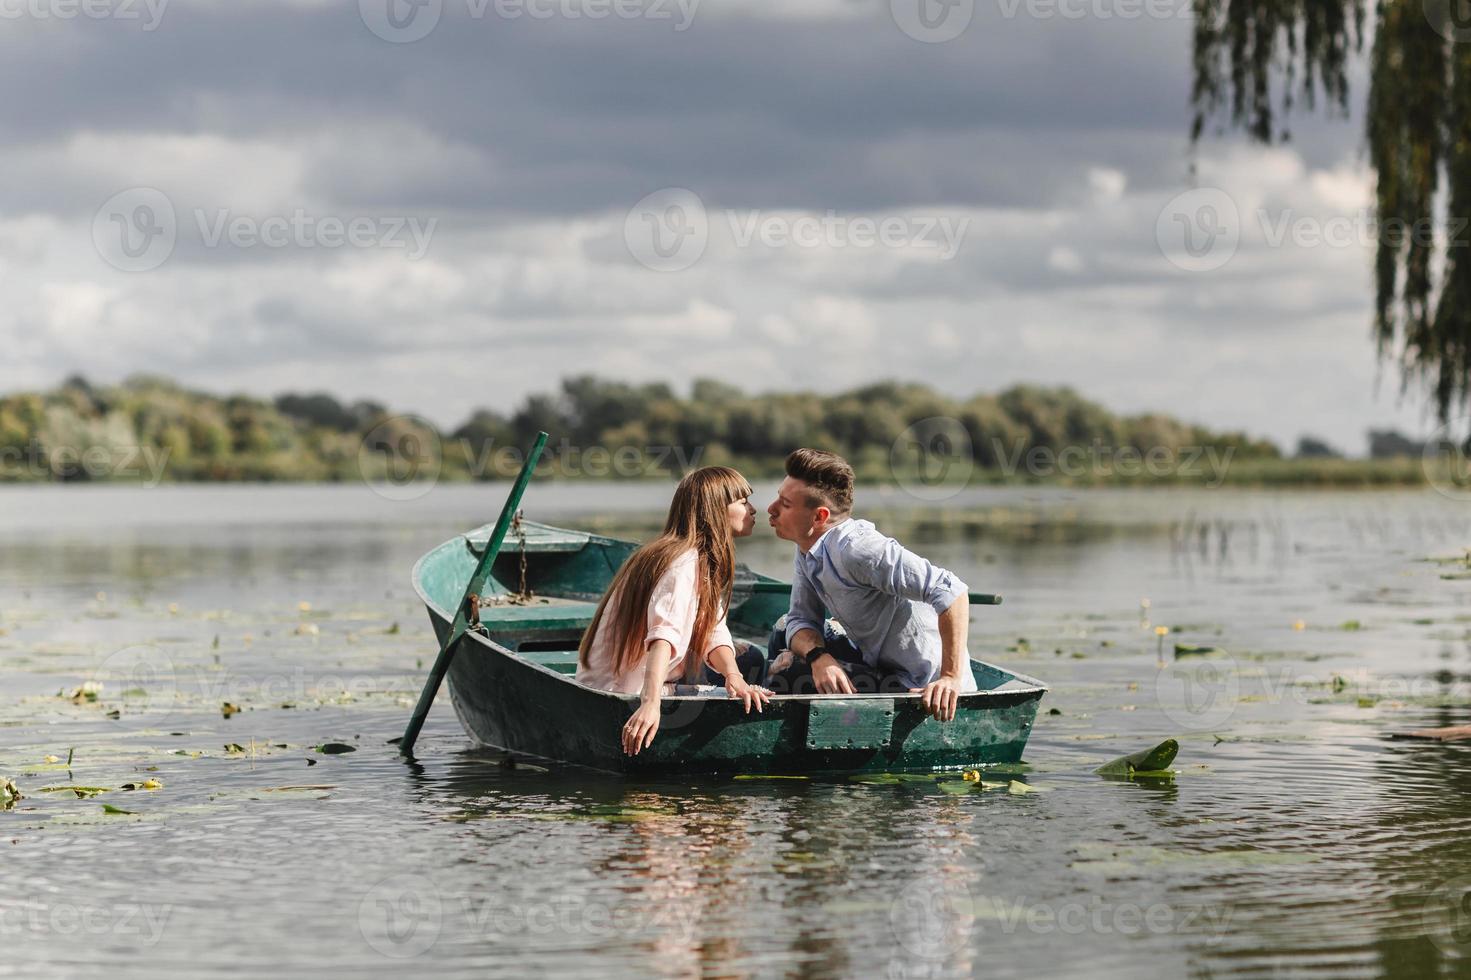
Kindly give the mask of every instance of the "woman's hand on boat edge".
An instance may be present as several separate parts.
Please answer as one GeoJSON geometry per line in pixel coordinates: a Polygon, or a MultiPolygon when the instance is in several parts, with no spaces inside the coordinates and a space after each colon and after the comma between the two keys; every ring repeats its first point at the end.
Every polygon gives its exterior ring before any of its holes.
{"type": "Polygon", "coordinates": [[[659,728],[661,708],[658,700],[642,702],[639,707],[628,720],[622,730],[622,747],[626,755],[637,755],[641,749],[651,744],[659,728]]]}
{"type": "Polygon", "coordinates": [[[745,711],[748,715],[754,707],[758,713],[762,713],[765,706],[772,696],[772,692],[766,688],[748,684],[738,675],[726,678],[726,685],[729,698],[742,700],[745,706],[745,711]]]}

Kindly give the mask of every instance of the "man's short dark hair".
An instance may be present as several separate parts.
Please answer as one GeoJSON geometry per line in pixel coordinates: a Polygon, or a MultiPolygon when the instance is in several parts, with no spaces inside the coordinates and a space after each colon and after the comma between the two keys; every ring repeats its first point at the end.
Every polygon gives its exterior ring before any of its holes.
{"type": "Polygon", "coordinates": [[[835,514],[848,514],[852,508],[855,473],[846,460],[834,453],[802,447],[788,455],[785,461],[785,471],[788,476],[806,483],[812,491],[808,501],[810,507],[825,506],[835,514]]]}

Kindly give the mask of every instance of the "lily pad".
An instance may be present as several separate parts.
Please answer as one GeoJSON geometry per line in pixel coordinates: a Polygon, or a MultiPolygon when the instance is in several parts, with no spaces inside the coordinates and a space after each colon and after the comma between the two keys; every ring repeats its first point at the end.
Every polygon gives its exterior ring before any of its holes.
{"type": "Polygon", "coordinates": [[[134,812],[125,810],[110,804],[102,804],[104,814],[123,815],[134,815],[134,812]]]}
{"type": "Polygon", "coordinates": [[[585,809],[581,815],[598,818],[613,817],[649,818],[675,816],[680,815],[676,806],[643,806],[612,804],[595,804],[585,809]]]}
{"type": "Polygon", "coordinates": [[[77,704],[96,702],[102,689],[102,685],[93,681],[89,681],[69,693],[65,692],[59,692],[59,696],[68,699],[77,704]]]}
{"type": "Polygon", "coordinates": [[[1012,795],[1025,795],[1050,791],[1047,787],[1036,786],[1016,780],[1011,780],[1006,785],[1008,793],[1012,795]]]}
{"type": "Polygon", "coordinates": [[[314,750],[322,754],[327,754],[331,755],[348,753],[357,751],[356,746],[351,745],[339,742],[328,742],[315,746],[314,750]]]}
{"type": "Polygon", "coordinates": [[[1140,751],[1111,761],[1096,769],[1095,772],[1102,775],[1113,775],[1132,776],[1167,773],[1169,765],[1173,762],[1178,752],[1179,746],[1175,739],[1167,739],[1152,748],[1140,751]]]}

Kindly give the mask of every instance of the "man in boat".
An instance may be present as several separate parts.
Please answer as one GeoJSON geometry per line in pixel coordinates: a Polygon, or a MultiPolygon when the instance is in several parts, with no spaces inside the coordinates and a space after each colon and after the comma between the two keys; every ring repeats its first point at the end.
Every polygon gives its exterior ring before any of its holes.
{"type": "Polygon", "coordinates": [[[967,650],[969,618],[968,586],[952,573],[911,552],[866,521],[852,516],[854,472],[842,456],[806,447],[792,452],[785,461],[786,476],[767,512],[776,535],[797,545],[789,611],[772,635],[769,651],[774,658],[767,686],[781,693],[921,693],[926,710],[942,721],[953,719],[959,694],[977,690],[967,650]],[[824,608],[838,621],[825,620],[824,608]]]}

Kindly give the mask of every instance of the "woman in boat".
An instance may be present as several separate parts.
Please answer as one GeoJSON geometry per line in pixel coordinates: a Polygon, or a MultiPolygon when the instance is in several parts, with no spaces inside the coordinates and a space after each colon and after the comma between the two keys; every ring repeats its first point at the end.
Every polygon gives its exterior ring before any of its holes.
{"type": "Polygon", "coordinates": [[[747,682],[738,665],[726,617],[734,580],[734,539],[752,534],[756,511],[749,501],[753,489],[735,469],[713,465],[690,472],[676,488],[662,535],[631,554],[614,577],[580,643],[576,680],[592,688],[641,695],[641,703],[621,732],[624,751],[633,756],[652,742],[660,723],[660,695],[672,693],[671,677],[693,685],[704,676],[707,664],[724,679],[727,696],[744,701],[746,711],[761,710],[772,692],[747,682]]]}

